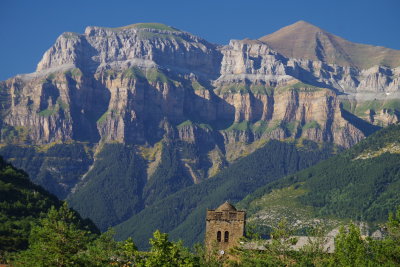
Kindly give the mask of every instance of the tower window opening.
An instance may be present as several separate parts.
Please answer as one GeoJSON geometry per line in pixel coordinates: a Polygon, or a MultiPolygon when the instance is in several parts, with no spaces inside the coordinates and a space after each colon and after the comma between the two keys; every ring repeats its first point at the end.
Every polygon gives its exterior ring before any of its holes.
{"type": "Polygon", "coordinates": [[[217,234],[217,241],[220,242],[221,242],[221,231],[218,231],[217,234]]]}
{"type": "Polygon", "coordinates": [[[224,242],[229,242],[229,232],[227,231],[225,231],[224,236],[224,242]]]}

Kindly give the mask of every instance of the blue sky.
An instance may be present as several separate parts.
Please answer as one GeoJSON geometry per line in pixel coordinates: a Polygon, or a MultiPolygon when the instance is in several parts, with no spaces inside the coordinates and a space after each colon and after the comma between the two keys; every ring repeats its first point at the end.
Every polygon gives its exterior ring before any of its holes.
{"type": "Polygon", "coordinates": [[[141,22],[160,22],[196,34],[214,43],[225,44],[231,39],[256,38],[266,35],[299,20],[305,20],[332,33],[354,42],[384,46],[400,50],[400,0],[272,0],[197,0],[154,0],[150,1],[124,0],[71,0],[65,1],[55,0],[51,1],[43,0],[0,0],[0,81],[20,73],[28,73],[34,71],[43,54],[54,42],[57,37],[63,32],[69,31],[82,33],[87,25],[115,27],[141,22]]]}

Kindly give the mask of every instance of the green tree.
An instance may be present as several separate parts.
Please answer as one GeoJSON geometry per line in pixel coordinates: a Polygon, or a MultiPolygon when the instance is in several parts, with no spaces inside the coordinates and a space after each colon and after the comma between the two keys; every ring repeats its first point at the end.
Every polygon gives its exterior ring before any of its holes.
{"type": "Polygon", "coordinates": [[[217,256],[218,252],[216,246],[214,250],[214,247],[211,252],[207,250],[204,244],[200,243],[196,243],[194,246],[195,254],[199,260],[199,266],[216,267],[223,266],[223,260],[217,256]]]}
{"type": "Polygon", "coordinates": [[[110,265],[127,267],[128,266],[137,266],[143,264],[143,260],[140,256],[136,246],[133,242],[131,237],[124,241],[118,242],[114,240],[114,236],[115,232],[113,230],[109,230],[101,235],[87,246],[87,250],[83,253],[79,255],[84,266],[106,266],[110,265]]]}
{"type": "Polygon", "coordinates": [[[398,208],[395,214],[391,213],[390,212],[388,222],[384,226],[387,230],[387,236],[382,240],[371,240],[371,245],[376,262],[380,265],[395,266],[400,266],[400,208],[398,208]]]}
{"type": "Polygon", "coordinates": [[[330,258],[330,254],[328,254],[328,249],[324,246],[327,244],[328,240],[327,234],[323,227],[317,226],[318,227],[313,227],[307,231],[308,241],[307,239],[307,244],[300,248],[299,252],[296,255],[296,265],[301,266],[326,266],[328,263],[330,258]]]}
{"type": "Polygon", "coordinates": [[[118,244],[113,238],[114,234],[111,230],[106,232],[101,235],[95,240],[88,245],[86,251],[80,254],[80,261],[86,266],[104,266],[110,264],[114,258],[118,250],[118,244]]]}
{"type": "Polygon", "coordinates": [[[361,237],[360,231],[358,227],[354,224],[350,224],[347,229],[345,227],[341,227],[338,235],[335,239],[335,253],[330,265],[334,266],[372,266],[371,256],[372,256],[371,252],[368,245],[368,242],[361,237]]]}
{"type": "Polygon", "coordinates": [[[293,230],[289,226],[286,220],[281,220],[278,224],[276,228],[272,229],[270,240],[261,240],[258,235],[252,235],[250,239],[245,240],[248,246],[235,248],[232,252],[238,259],[238,261],[230,261],[230,266],[291,266],[295,265],[295,260],[296,252],[292,248],[293,245],[297,243],[297,239],[293,237],[293,230]]]}
{"type": "Polygon", "coordinates": [[[384,240],[388,243],[388,247],[392,247],[388,256],[392,259],[391,260],[398,264],[400,264],[400,207],[399,207],[396,212],[395,214],[390,213],[389,218],[386,227],[388,231],[388,237],[384,240]]]}
{"type": "Polygon", "coordinates": [[[85,250],[88,243],[94,239],[94,235],[87,231],[79,229],[79,221],[73,212],[68,207],[65,202],[58,210],[53,207],[51,207],[45,218],[41,219],[38,224],[32,227],[29,239],[29,248],[15,255],[13,266],[55,266],[59,267],[66,266],[77,266],[81,265],[80,258],[80,254],[85,250]]]}
{"type": "Polygon", "coordinates": [[[278,225],[271,233],[271,242],[266,246],[268,251],[273,255],[280,258],[281,261],[285,264],[289,264],[292,260],[291,258],[293,253],[293,249],[291,247],[297,243],[297,239],[293,235],[294,231],[290,228],[286,220],[283,220],[278,223],[278,225]]]}
{"type": "Polygon", "coordinates": [[[183,246],[181,242],[175,243],[168,240],[168,234],[162,233],[158,230],[153,234],[153,238],[150,239],[151,248],[151,252],[148,257],[145,265],[150,267],[161,266],[199,266],[199,259],[191,253],[185,248],[183,246]]]}

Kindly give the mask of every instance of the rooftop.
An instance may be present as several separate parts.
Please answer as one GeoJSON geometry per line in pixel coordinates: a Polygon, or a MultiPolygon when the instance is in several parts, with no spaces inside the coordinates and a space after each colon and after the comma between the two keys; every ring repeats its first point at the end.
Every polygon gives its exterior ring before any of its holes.
{"type": "Polygon", "coordinates": [[[217,211],[235,211],[237,210],[233,205],[226,201],[226,202],[219,206],[216,210],[217,211]]]}

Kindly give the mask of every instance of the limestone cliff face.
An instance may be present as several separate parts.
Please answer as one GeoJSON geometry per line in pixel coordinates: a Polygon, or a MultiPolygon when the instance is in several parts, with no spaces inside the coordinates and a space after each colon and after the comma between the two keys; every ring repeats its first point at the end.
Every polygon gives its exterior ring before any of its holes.
{"type": "MultiPolygon", "coordinates": [[[[140,165],[146,183],[151,183],[151,177],[165,166],[172,166],[190,180],[187,184],[199,183],[210,178],[234,161],[253,152],[271,139],[286,140],[307,140],[333,143],[347,148],[362,140],[374,125],[384,126],[400,122],[400,67],[374,66],[363,69],[352,64],[340,65],[318,60],[288,57],[274,49],[265,42],[257,40],[233,40],[226,46],[217,46],[191,34],[160,24],[138,24],[119,28],[88,27],[83,34],[63,33],[44,55],[34,73],[16,76],[6,81],[0,81],[0,136],[2,144],[12,144],[4,149],[16,165],[26,168],[24,149],[29,146],[30,155],[41,153],[56,143],[87,145],[74,160],[82,163],[79,172],[68,173],[57,167],[52,154],[40,166],[28,168],[33,179],[61,197],[69,196],[89,181],[85,179],[98,161],[97,155],[105,143],[121,143],[143,160],[140,165]],[[65,177],[59,181],[53,177],[65,177]],[[165,150],[166,143],[170,149],[165,150]]],[[[70,156],[77,152],[72,149],[66,155],[70,156]]],[[[65,162],[65,158],[60,154],[59,162],[65,162]]]]}
{"type": "MultiPolygon", "coordinates": [[[[24,142],[33,142],[37,141],[44,143],[52,142],[56,140],[65,141],[72,138],[72,122],[70,114],[65,101],[66,95],[61,96],[53,83],[47,80],[42,81],[37,80],[25,85],[24,82],[17,78],[12,78],[6,82],[6,86],[9,86],[9,93],[7,96],[7,101],[10,105],[9,109],[4,112],[3,127],[16,128],[20,130],[24,136],[24,142]]],[[[65,79],[62,78],[56,81],[64,84],[60,86],[65,86],[65,79]]]]}
{"type": "Polygon", "coordinates": [[[296,139],[303,138],[319,142],[332,142],[347,148],[364,138],[364,129],[354,125],[343,116],[343,112],[350,112],[371,124],[386,125],[398,122],[400,106],[400,68],[378,66],[362,69],[349,65],[341,66],[327,62],[287,57],[279,53],[264,42],[252,40],[232,40],[227,46],[217,46],[191,34],[160,24],[138,24],[120,28],[88,27],[83,34],[63,33],[44,55],[35,73],[17,76],[0,83],[2,143],[41,144],[74,140],[94,143],[115,141],[149,147],[166,136],[207,148],[203,153],[239,155],[235,149],[247,147],[251,144],[271,139],[296,139]]]}
{"type": "Polygon", "coordinates": [[[224,56],[221,65],[221,75],[217,81],[218,84],[235,81],[246,80],[254,83],[262,81],[271,86],[276,86],[294,78],[313,85],[330,88],[339,92],[343,92],[348,94],[361,93],[375,93],[381,97],[380,93],[395,93],[398,99],[400,76],[400,68],[391,68],[383,66],[374,66],[367,69],[359,69],[355,67],[341,66],[333,64],[329,64],[322,61],[314,61],[303,59],[291,58],[287,58],[272,49],[266,44],[260,41],[248,40],[235,40],[221,50],[224,56]]]}
{"type": "Polygon", "coordinates": [[[126,26],[128,27],[116,28],[87,27],[84,34],[66,33],[62,34],[57,40],[54,46],[47,51],[38,65],[37,71],[42,72],[52,69],[70,68],[72,66],[77,67],[87,72],[91,72],[107,70],[111,69],[116,70],[120,70],[128,68],[133,65],[143,67],[154,67],[158,65],[183,72],[192,73],[196,73],[204,75],[214,75],[218,72],[220,55],[216,50],[215,46],[196,36],[168,27],[165,29],[149,28],[138,25],[126,26]]]}
{"type": "MultiPolygon", "coordinates": [[[[350,101],[353,109],[359,109],[364,110],[371,101],[379,102],[373,112],[380,113],[387,109],[392,113],[395,109],[399,110],[400,106],[396,104],[400,98],[400,68],[391,68],[383,66],[374,66],[367,69],[361,69],[349,66],[341,66],[320,61],[294,58],[287,58],[270,48],[267,44],[260,41],[248,40],[239,41],[235,40],[220,50],[224,55],[221,65],[221,76],[213,82],[216,87],[228,88],[231,84],[240,83],[245,84],[239,90],[246,88],[256,93],[262,90],[266,91],[289,83],[295,79],[307,84],[328,89],[340,94],[340,101],[350,101]]],[[[398,122],[397,118],[380,120],[369,120],[369,114],[363,112],[356,115],[377,125],[386,125],[398,122]]],[[[244,114],[237,111],[236,119],[244,114]]],[[[232,99],[232,96],[225,96],[232,99]]]]}
{"type": "MultiPolygon", "coordinates": [[[[96,122],[92,120],[102,113],[109,94],[100,83],[90,77],[84,76],[79,69],[71,69],[64,72],[58,72],[45,76],[35,78],[27,81],[18,77],[13,78],[6,82],[9,87],[9,93],[7,96],[7,101],[10,105],[9,109],[4,111],[3,126],[9,127],[13,131],[18,130],[20,134],[25,136],[23,142],[35,144],[43,144],[58,141],[79,140],[94,141],[98,141],[99,137],[96,128],[96,122]]],[[[3,141],[7,136],[2,135],[3,141]]]]}

